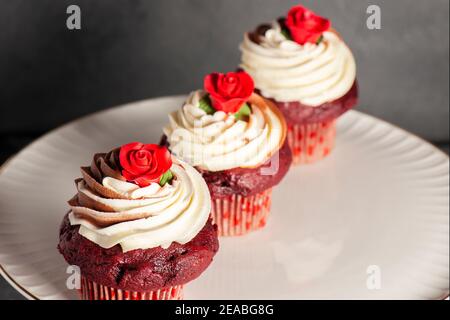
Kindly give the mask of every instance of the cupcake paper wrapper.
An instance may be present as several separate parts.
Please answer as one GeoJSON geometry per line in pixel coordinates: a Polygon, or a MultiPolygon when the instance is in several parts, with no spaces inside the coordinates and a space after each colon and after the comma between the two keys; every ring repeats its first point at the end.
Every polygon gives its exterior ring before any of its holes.
{"type": "Polygon", "coordinates": [[[332,150],[334,146],[336,133],[336,119],[330,121],[324,122],[298,125],[294,124],[289,126],[288,131],[288,140],[293,156],[293,165],[313,163],[326,157],[332,150]]]}
{"type": "Polygon", "coordinates": [[[101,285],[89,280],[82,276],[81,279],[81,283],[80,296],[81,300],[183,300],[183,285],[176,286],[162,289],[156,291],[142,292],[123,290],[101,285]]]}
{"type": "Polygon", "coordinates": [[[239,195],[234,195],[226,198],[214,199],[212,201],[212,216],[215,223],[217,224],[219,236],[237,236],[246,234],[250,232],[261,228],[265,226],[267,221],[271,206],[272,188],[270,188],[260,193],[246,197],[239,195]]]}

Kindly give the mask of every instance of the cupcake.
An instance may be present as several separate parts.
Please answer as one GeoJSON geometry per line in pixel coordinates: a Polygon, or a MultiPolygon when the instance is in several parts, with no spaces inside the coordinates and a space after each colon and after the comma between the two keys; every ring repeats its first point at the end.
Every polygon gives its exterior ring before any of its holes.
{"type": "Polygon", "coordinates": [[[288,139],[293,155],[293,162],[297,164],[314,162],[327,156],[335,145],[336,119],[345,112],[356,105],[358,93],[355,60],[350,50],[336,31],[332,29],[330,21],[301,6],[294,6],[288,13],[286,18],[281,18],[269,24],[263,24],[251,32],[245,34],[243,42],[240,47],[242,53],[241,68],[251,75],[260,94],[274,102],[285,116],[288,126],[288,139]]]}
{"type": "Polygon", "coordinates": [[[291,153],[286,141],[287,128],[283,115],[273,103],[254,93],[254,84],[252,79],[246,72],[231,72],[226,74],[214,73],[206,76],[204,82],[204,90],[198,90],[191,93],[181,109],[168,115],[170,122],[164,129],[162,144],[168,146],[175,155],[194,166],[202,175],[208,185],[212,200],[212,215],[221,236],[231,236],[242,235],[262,227],[266,224],[271,205],[272,188],[280,182],[289,169],[292,159],[291,153]]]}
{"type": "Polygon", "coordinates": [[[210,264],[218,249],[217,227],[210,220],[211,200],[206,183],[195,169],[172,156],[165,147],[135,142],[123,146],[108,153],[95,154],[91,166],[81,168],[82,177],[75,181],[78,192],[69,202],[70,210],[65,216],[60,229],[58,250],[69,264],[79,266],[81,273],[81,300],[169,300],[182,299],[184,285],[199,276],[210,264]]]}

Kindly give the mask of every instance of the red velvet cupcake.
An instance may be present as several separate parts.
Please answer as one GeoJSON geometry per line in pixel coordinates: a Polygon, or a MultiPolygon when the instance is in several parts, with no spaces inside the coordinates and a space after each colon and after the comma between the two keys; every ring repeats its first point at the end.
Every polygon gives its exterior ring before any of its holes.
{"type": "Polygon", "coordinates": [[[286,139],[287,130],[284,118],[278,108],[271,102],[254,93],[254,84],[252,78],[245,72],[230,73],[224,74],[213,73],[205,77],[204,90],[193,91],[180,110],[170,114],[170,124],[164,128],[165,135],[162,143],[168,146],[174,154],[195,167],[201,173],[209,188],[212,199],[212,214],[214,222],[218,225],[219,235],[226,236],[242,235],[265,226],[270,209],[272,188],[278,184],[288,171],[292,158],[286,139]]]}
{"type": "Polygon", "coordinates": [[[356,67],[353,55],[342,39],[331,27],[330,21],[301,6],[294,6],[286,16],[271,23],[262,25],[250,33],[246,33],[241,47],[242,55],[241,67],[252,76],[261,95],[273,101],[285,116],[288,126],[288,140],[293,154],[294,164],[312,163],[328,155],[334,147],[336,129],[335,124],[338,117],[356,105],[358,94],[356,78],[356,67]]]}
{"type": "Polygon", "coordinates": [[[69,264],[79,266],[81,273],[81,300],[166,300],[181,299],[183,295],[183,286],[200,275],[209,265],[218,249],[217,227],[210,220],[211,200],[207,186],[199,173],[189,165],[171,156],[167,148],[156,145],[137,143],[131,143],[106,154],[96,154],[90,167],[81,167],[82,178],[76,180],[78,194],[68,202],[71,209],[64,218],[60,230],[60,238],[58,249],[69,264]]]}

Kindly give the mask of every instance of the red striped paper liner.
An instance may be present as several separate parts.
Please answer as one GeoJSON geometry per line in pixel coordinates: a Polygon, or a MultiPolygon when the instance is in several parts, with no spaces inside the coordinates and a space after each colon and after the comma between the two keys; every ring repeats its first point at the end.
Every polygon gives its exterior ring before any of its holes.
{"type": "Polygon", "coordinates": [[[142,292],[123,290],[101,285],[89,280],[81,275],[81,283],[80,296],[81,300],[183,300],[183,285],[175,286],[154,291],[142,292]]]}
{"type": "Polygon", "coordinates": [[[272,187],[260,193],[250,196],[245,197],[240,195],[234,195],[224,198],[212,199],[212,209],[211,213],[214,221],[218,227],[218,232],[219,236],[238,236],[243,235],[255,230],[262,228],[266,225],[267,219],[270,212],[272,193],[272,187]]]}
{"type": "Polygon", "coordinates": [[[326,122],[297,125],[289,125],[288,130],[288,141],[292,152],[294,165],[313,163],[322,159],[329,155],[334,147],[336,132],[336,119],[326,122]]]}

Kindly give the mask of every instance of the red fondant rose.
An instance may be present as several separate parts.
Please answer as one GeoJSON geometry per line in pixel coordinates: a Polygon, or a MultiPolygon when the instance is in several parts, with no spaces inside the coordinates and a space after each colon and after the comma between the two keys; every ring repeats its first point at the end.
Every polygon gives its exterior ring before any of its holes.
{"type": "Polygon", "coordinates": [[[313,43],[317,43],[323,33],[331,28],[331,22],[327,19],[319,16],[310,10],[300,5],[292,7],[288,13],[286,20],[286,26],[289,30],[291,36],[294,41],[302,45],[308,42],[313,43]]]}
{"type": "Polygon", "coordinates": [[[230,72],[226,74],[218,73],[213,73],[206,76],[204,80],[204,88],[210,95],[212,105],[214,109],[228,113],[236,113],[240,108],[249,98],[253,92],[254,88],[254,82],[250,75],[242,71],[240,72],[230,72]]]}
{"type": "Polygon", "coordinates": [[[134,142],[125,145],[120,148],[119,158],[123,176],[127,181],[135,183],[141,187],[145,187],[149,185],[153,182],[159,182],[162,175],[169,170],[172,164],[171,153],[164,147],[153,144],[145,144],[138,142],[134,142]]]}

